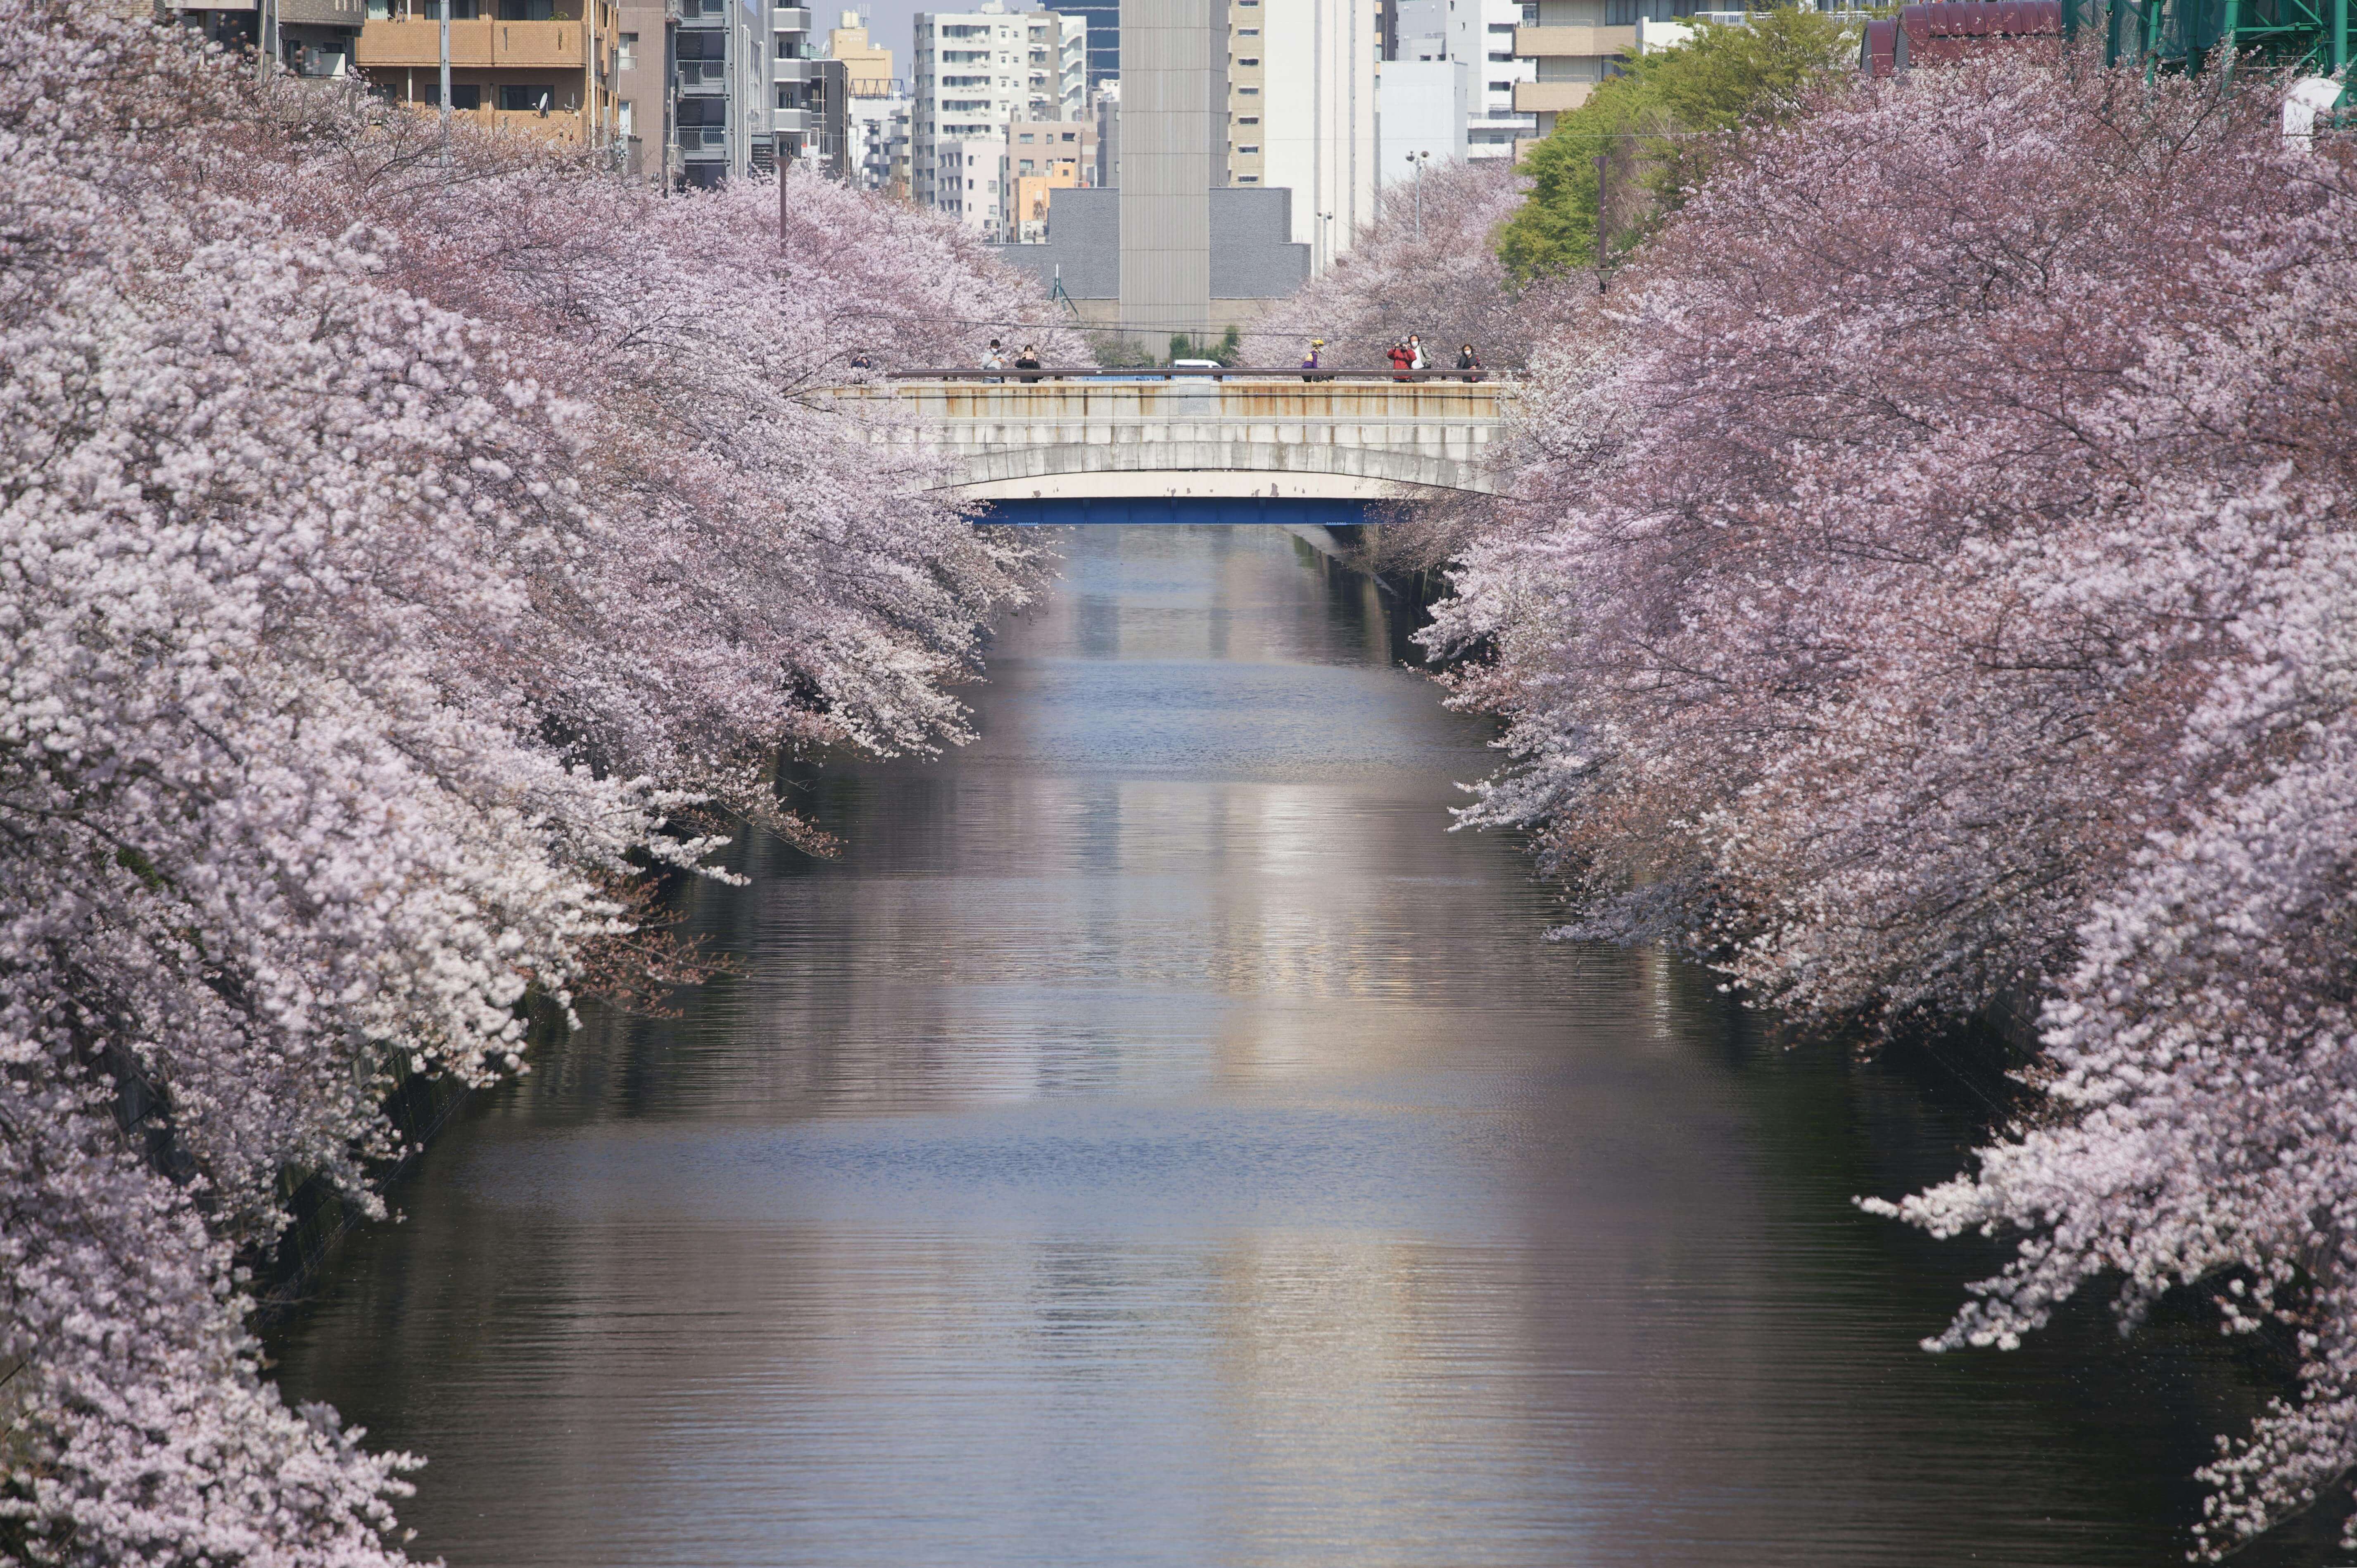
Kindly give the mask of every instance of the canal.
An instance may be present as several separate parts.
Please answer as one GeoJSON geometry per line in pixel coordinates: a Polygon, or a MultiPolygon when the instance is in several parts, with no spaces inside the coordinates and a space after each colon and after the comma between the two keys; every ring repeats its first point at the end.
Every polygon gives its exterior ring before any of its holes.
{"type": "Polygon", "coordinates": [[[1543,943],[1548,905],[1510,842],[1446,831],[1458,784],[1488,769],[1485,726],[1444,709],[1429,679],[1397,665],[1387,601],[1277,531],[1126,528],[1063,534],[1064,582],[995,642],[974,745],[941,760],[827,769],[799,800],[846,848],[826,863],[757,840],[734,854],[749,885],[691,889],[687,922],[737,962],[662,1020],[596,1015],[520,1082],[479,1099],[393,1196],[405,1219],[352,1239],[310,1306],[275,1335],[282,1385],[431,1460],[404,1511],[419,1553],[463,1568],[1475,1564],[1787,1568],[2159,1563],[2179,1560],[2206,1432],[2248,1404],[2250,1380],[2210,1332],[2167,1326],[2124,1349],[2094,1310],[2014,1356],[1921,1353],[1989,1251],[1927,1241],[1851,1208],[1948,1173],[1990,1113],[1986,1088],[1921,1055],[1861,1064],[1836,1048],[1781,1049],[1695,972],[1653,954],[1543,943]]]}

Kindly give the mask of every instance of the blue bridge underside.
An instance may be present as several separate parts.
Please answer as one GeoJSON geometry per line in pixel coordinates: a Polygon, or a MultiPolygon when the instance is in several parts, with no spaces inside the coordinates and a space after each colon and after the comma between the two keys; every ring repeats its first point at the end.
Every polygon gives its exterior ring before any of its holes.
{"type": "Polygon", "coordinates": [[[1083,524],[1175,524],[1211,525],[1242,524],[1353,526],[1368,522],[1370,502],[1308,499],[1007,499],[991,503],[974,519],[978,522],[1005,526],[1049,526],[1083,524]]]}

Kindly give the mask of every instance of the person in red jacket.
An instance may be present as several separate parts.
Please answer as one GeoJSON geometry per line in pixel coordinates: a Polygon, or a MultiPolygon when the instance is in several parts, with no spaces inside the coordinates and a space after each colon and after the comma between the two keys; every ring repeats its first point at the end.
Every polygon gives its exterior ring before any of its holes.
{"type": "MultiPolygon", "coordinates": [[[[1387,358],[1394,371],[1405,373],[1413,365],[1413,355],[1404,341],[1395,341],[1387,353],[1387,358]]],[[[1395,381],[1406,381],[1410,378],[1404,373],[1394,376],[1395,381]]]]}

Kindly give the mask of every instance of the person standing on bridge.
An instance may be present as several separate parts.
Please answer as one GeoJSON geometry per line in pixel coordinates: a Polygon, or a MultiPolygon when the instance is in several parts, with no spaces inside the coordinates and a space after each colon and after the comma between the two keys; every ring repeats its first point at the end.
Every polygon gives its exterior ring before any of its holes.
{"type": "MultiPolygon", "coordinates": [[[[988,350],[984,361],[984,369],[990,371],[998,371],[1006,368],[1006,361],[1000,339],[994,338],[990,340],[988,350]]],[[[1003,381],[1003,378],[994,378],[995,381],[1003,381]]]]}
{"type": "MultiPolygon", "coordinates": [[[[1042,369],[1042,362],[1035,346],[1027,344],[1014,362],[1015,368],[1020,371],[1037,372],[1042,369]]],[[[1027,383],[1033,383],[1042,379],[1039,374],[1024,374],[1020,379],[1027,383]]]]}
{"type": "Polygon", "coordinates": [[[1318,381],[1331,379],[1313,373],[1321,369],[1322,350],[1327,341],[1320,338],[1312,338],[1309,342],[1301,362],[1304,382],[1318,381]]]}
{"type": "Polygon", "coordinates": [[[1480,372],[1481,368],[1473,346],[1469,342],[1462,345],[1458,359],[1457,369],[1461,372],[1469,372],[1462,377],[1468,383],[1478,381],[1481,379],[1480,372]]]}
{"type": "Polygon", "coordinates": [[[1411,333],[1406,340],[1410,358],[1409,369],[1415,371],[1423,371],[1428,370],[1430,366],[1418,335],[1411,333]]]}
{"type": "MultiPolygon", "coordinates": [[[[1396,340],[1387,352],[1386,357],[1394,372],[1405,372],[1413,368],[1414,357],[1405,340],[1396,340]]],[[[1404,373],[1395,373],[1394,381],[1405,381],[1410,378],[1404,373]]]]}

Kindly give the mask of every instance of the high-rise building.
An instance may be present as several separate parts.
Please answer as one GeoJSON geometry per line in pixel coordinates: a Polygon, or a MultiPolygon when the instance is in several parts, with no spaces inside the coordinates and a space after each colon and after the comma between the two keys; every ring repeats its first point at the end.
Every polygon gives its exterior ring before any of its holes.
{"type": "MultiPolygon", "coordinates": [[[[1535,134],[1535,122],[1522,102],[1521,85],[1537,80],[1534,61],[1517,56],[1516,37],[1524,23],[1535,20],[1536,8],[1525,0],[1397,0],[1397,34],[1393,59],[1401,63],[1461,62],[1469,68],[1470,94],[1466,134],[1466,156],[1476,158],[1512,156],[1517,142],[1535,134]]],[[[1599,7],[1610,0],[1594,0],[1599,7]]]]}
{"type": "MultiPolygon", "coordinates": [[[[495,6],[478,5],[477,0],[451,0],[449,37],[452,115],[475,124],[567,142],[609,146],[619,134],[614,78],[619,12],[610,0],[502,0],[495,6]]],[[[380,93],[423,112],[439,113],[442,25],[438,0],[368,0],[368,17],[355,43],[295,46],[304,74],[341,74],[344,54],[333,54],[334,70],[317,69],[330,49],[345,49],[380,93]]],[[[277,26],[265,12],[265,33],[277,26]]]]}
{"type": "Polygon", "coordinates": [[[1223,0],[1225,43],[1224,184],[1291,189],[1293,240],[1311,246],[1319,270],[1348,247],[1358,226],[1373,219],[1376,181],[1377,75],[1382,37],[1379,0],[1223,0]]]}
{"type": "MultiPolygon", "coordinates": [[[[1009,13],[1001,0],[988,0],[973,12],[919,13],[915,19],[915,59],[913,63],[912,168],[914,196],[920,205],[964,212],[972,190],[949,186],[942,170],[942,149],[950,143],[1003,139],[1006,126],[1016,118],[1079,120],[1086,108],[1086,22],[1053,11],[1009,13]]],[[[960,179],[971,177],[962,154],[960,179]]]]}
{"type": "Polygon", "coordinates": [[[1054,8],[1066,15],[1079,17],[1086,23],[1087,54],[1087,86],[1092,90],[1118,80],[1120,73],[1120,0],[1059,0],[1054,8]]]}

